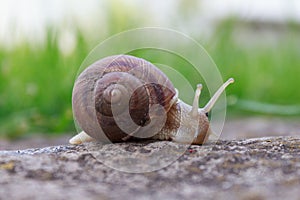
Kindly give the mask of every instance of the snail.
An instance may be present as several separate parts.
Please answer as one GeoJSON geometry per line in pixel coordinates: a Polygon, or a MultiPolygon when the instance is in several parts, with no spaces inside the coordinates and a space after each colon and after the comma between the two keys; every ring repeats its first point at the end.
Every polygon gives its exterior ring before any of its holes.
{"type": "Polygon", "coordinates": [[[234,82],[233,78],[228,79],[217,91],[209,101],[203,108],[198,108],[198,104],[201,91],[202,85],[198,83],[192,107],[178,98],[178,92],[164,73],[151,63],[143,59],[128,55],[114,55],[99,60],[88,67],[79,75],[74,84],[72,96],[72,106],[75,119],[82,131],[78,134],[69,140],[70,144],[79,144],[94,140],[105,142],[119,142],[126,141],[132,138],[139,139],[148,138],[158,140],[168,140],[182,143],[203,144],[211,133],[209,125],[208,113],[212,108],[221,94],[229,84],[234,82]]]}

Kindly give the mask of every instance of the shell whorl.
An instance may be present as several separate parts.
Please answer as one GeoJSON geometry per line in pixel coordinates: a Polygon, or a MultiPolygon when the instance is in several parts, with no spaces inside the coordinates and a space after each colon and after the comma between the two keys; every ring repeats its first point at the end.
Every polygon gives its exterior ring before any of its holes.
{"type": "Polygon", "coordinates": [[[151,137],[156,132],[163,128],[157,125],[158,121],[163,127],[167,119],[167,113],[173,105],[176,93],[175,89],[169,79],[157,68],[152,64],[142,59],[126,55],[118,55],[104,58],[96,62],[84,70],[79,76],[74,85],[72,101],[74,114],[75,119],[81,128],[92,137],[99,140],[116,142],[121,141],[128,136],[141,137],[151,137]]]}

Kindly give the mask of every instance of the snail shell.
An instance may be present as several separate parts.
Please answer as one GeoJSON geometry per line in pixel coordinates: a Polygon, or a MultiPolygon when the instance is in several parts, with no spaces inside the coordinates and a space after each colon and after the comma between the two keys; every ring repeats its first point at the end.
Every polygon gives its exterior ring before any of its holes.
{"type": "Polygon", "coordinates": [[[76,144],[95,139],[99,141],[108,142],[119,142],[127,140],[131,138],[147,138],[201,144],[207,140],[209,131],[209,123],[207,114],[222,92],[234,79],[230,79],[224,83],[207,105],[203,108],[198,109],[198,102],[202,86],[198,85],[195,96],[193,106],[188,105],[178,99],[178,93],[171,82],[164,73],[151,63],[143,59],[127,55],[116,55],[101,59],[84,70],[77,79],[74,85],[72,97],[72,105],[75,119],[77,123],[83,131],[71,139],[69,143],[76,144]]]}

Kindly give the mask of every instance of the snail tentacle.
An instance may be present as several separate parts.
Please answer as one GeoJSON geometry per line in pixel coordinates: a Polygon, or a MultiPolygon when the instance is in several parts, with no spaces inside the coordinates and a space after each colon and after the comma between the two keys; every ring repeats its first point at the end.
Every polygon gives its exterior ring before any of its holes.
{"type": "Polygon", "coordinates": [[[226,88],[226,87],[232,83],[234,83],[234,79],[233,78],[229,78],[216,92],[214,95],[206,105],[205,107],[201,109],[203,112],[208,113],[212,108],[220,96],[226,88]]]}
{"type": "Polygon", "coordinates": [[[194,99],[191,113],[191,117],[196,117],[198,116],[199,100],[202,88],[202,84],[198,84],[197,87],[196,92],[195,90],[195,95],[194,99]]]}

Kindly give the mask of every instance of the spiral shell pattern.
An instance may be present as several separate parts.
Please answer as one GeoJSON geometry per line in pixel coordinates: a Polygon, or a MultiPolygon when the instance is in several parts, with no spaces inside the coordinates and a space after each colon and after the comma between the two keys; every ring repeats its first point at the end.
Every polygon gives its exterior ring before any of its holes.
{"type": "Polygon", "coordinates": [[[72,105],[75,119],[81,129],[94,138],[101,141],[119,142],[129,137],[146,138],[150,137],[159,132],[163,127],[167,119],[167,114],[175,102],[176,92],[174,87],[166,75],[155,66],[146,60],[132,56],[126,55],[117,55],[104,58],[96,62],[84,70],[77,79],[74,85],[72,97],[72,105]]]}

